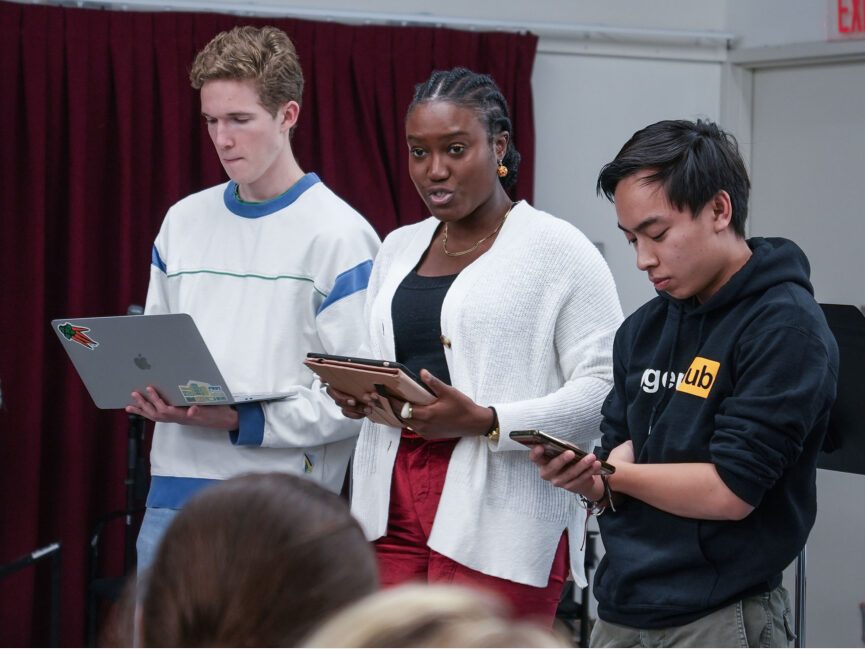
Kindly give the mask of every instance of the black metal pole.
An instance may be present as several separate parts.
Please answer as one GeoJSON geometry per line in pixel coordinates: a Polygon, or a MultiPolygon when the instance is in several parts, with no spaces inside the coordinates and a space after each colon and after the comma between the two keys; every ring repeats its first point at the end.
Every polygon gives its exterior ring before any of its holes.
{"type": "Polygon", "coordinates": [[[60,543],[56,542],[27,554],[6,565],[0,566],[0,579],[18,571],[55,551],[59,551],[60,543]]]}
{"type": "MultiPolygon", "coordinates": [[[[139,415],[129,414],[128,418],[127,471],[127,476],[125,481],[126,491],[126,501],[124,526],[124,574],[129,574],[136,568],[136,538],[134,526],[134,517],[137,486],[139,455],[140,446],[143,440],[143,433],[145,425],[145,419],[139,415]]],[[[144,308],[137,304],[130,304],[127,309],[127,315],[137,316],[144,314],[144,308]]]]}
{"type": "Polygon", "coordinates": [[[99,556],[99,538],[102,528],[102,523],[98,522],[89,542],[90,550],[88,554],[88,578],[86,592],[86,604],[87,614],[85,636],[86,634],[85,646],[90,647],[96,647],[97,621],[97,601],[93,586],[97,576],[99,556]]]}
{"type": "Polygon", "coordinates": [[[60,647],[61,590],[61,571],[62,567],[61,558],[61,546],[58,542],[56,550],[53,552],[51,560],[51,590],[49,644],[52,647],[60,647]]]}
{"type": "Polygon", "coordinates": [[[806,630],[805,620],[806,600],[806,546],[802,548],[797,560],[796,570],[795,619],[795,628],[796,637],[794,646],[798,648],[806,646],[805,634],[806,630]]]}
{"type": "Polygon", "coordinates": [[[34,551],[10,563],[0,567],[0,578],[13,574],[38,561],[48,556],[51,556],[50,583],[51,587],[50,600],[49,646],[59,647],[60,629],[60,608],[61,564],[61,543],[56,542],[34,551]]]}
{"type": "MultiPolygon", "coordinates": [[[[590,585],[583,588],[581,593],[580,614],[580,647],[588,647],[590,638],[590,585]]],[[[589,531],[586,536],[586,547],[584,563],[584,569],[587,582],[591,583],[591,570],[594,568],[596,559],[595,542],[595,532],[589,531]]]]}
{"type": "Polygon", "coordinates": [[[134,524],[134,514],[136,507],[136,499],[139,455],[140,446],[143,440],[144,418],[138,415],[130,414],[128,418],[127,475],[125,482],[126,490],[126,496],[124,538],[124,574],[129,574],[136,568],[136,538],[134,524]]]}

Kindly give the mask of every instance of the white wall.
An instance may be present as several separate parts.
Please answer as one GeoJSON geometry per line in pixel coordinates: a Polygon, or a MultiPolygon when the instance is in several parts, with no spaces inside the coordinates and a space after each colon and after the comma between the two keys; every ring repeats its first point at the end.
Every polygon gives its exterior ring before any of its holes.
{"type": "Polygon", "coordinates": [[[603,251],[614,276],[626,315],[656,295],[644,273],[636,270],[634,253],[618,228],[613,206],[594,192],[600,167],[612,159],[634,131],[658,120],[672,118],[718,117],[721,67],[718,63],[549,54],[538,54],[533,77],[536,125],[536,169],[535,206],[575,223],[592,241],[603,243],[603,251]]]}
{"type": "MultiPolygon", "coordinates": [[[[800,244],[810,259],[816,298],[822,302],[865,305],[865,288],[862,281],[861,241],[865,240],[865,215],[861,198],[865,165],[865,130],[862,126],[865,103],[865,54],[862,61],[778,66],[755,70],[753,74],[752,147],[752,176],[753,184],[751,231],[754,235],[786,236],[800,244]]],[[[857,503],[865,492],[865,476],[829,471],[818,471],[818,517],[808,541],[807,638],[809,645],[852,647],[861,644],[862,620],[858,605],[865,597],[865,520],[857,503]]]]}
{"type": "Polygon", "coordinates": [[[114,5],[130,8],[143,7],[149,10],[186,6],[210,10],[226,7],[242,8],[251,12],[267,13],[276,10],[286,14],[301,12],[314,13],[341,13],[345,12],[371,14],[381,13],[412,14],[418,17],[456,17],[480,20],[513,21],[523,23],[548,22],[558,24],[588,24],[673,30],[722,30],[727,19],[725,2],[703,2],[696,4],[689,0],[538,0],[530,3],[502,0],[438,0],[433,6],[426,0],[137,0],[80,0],[86,4],[114,5]]]}
{"type": "Polygon", "coordinates": [[[740,37],[736,44],[738,48],[787,45],[797,43],[823,42],[827,38],[827,22],[830,18],[829,3],[825,0],[726,0],[727,15],[724,28],[736,34],[740,37]]]}

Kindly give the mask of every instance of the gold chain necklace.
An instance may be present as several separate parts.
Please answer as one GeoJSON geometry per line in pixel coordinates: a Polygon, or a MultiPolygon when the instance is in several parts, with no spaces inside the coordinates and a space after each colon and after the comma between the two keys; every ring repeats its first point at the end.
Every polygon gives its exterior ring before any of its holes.
{"type": "Polygon", "coordinates": [[[448,223],[445,223],[444,232],[442,242],[442,247],[445,254],[450,257],[459,257],[470,253],[477,249],[480,244],[498,233],[513,208],[518,203],[512,203],[511,205],[498,224],[494,231],[480,239],[469,248],[465,250],[456,252],[452,252],[447,249],[448,231],[448,223]]]}

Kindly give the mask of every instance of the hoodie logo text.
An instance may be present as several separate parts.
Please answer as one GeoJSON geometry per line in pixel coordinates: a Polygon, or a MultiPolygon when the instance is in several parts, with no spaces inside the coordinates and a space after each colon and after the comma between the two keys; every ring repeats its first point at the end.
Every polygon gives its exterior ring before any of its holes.
{"type": "Polygon", "coordinates": [[[646,369],[641,378],[641,387],[644,392],[652,394],[657,392],[659,387],[668,388],[677,387],[684,377],[683,373],[676,373],[672,371],[664,372],[654,369],[646,369]]]}
{"type": "Polygon", "coordinates": [[[677,391],[683,392],[697,396],[704,399],[707,398],[717,377],[721,363],[698,356],[692,362],[681,381],[677,386],[677,391]]]}

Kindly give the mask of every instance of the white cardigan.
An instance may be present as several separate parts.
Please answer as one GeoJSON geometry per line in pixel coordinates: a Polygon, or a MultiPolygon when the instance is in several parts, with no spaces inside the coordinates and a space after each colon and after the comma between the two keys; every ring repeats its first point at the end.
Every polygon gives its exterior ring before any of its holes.
{"type": "MultiPolygon", "coordinates": [[[[578,584],[585,585],[582,543],[586,515],[575,496],[541,479],[525,448],[507,437],[511,430],[535,428],[586,446],[599,436],[600,408],[612,384],[611,354],[614,334],[623,317],[612,276],[596,247],[572,225],[521,202],[513,208],[491,249],[460,273],[443,300],[440,329],[452,344],[444,349],[452,384],[479,404],[495,406],[502,435],[497,445],[482,437],[463,437],[454,448],[428,546],[459,563],[486,574],[545,588],[562,531],[569,528],[571,569],[578,584]]],[[[395,359],[391,303],[398,285],[417,264],[440,223],[432,216],[421,223],[401,228],[388,235],[375,261],[368,289],[366,312],[373,358],[395,359]]],[[[386,534],[391,478],[401,430],[364,421],[353,463],[352,509],[371,541],[386,534]]]]}

